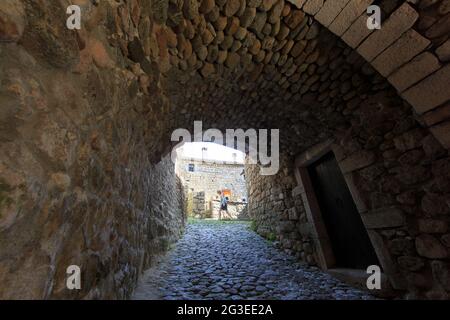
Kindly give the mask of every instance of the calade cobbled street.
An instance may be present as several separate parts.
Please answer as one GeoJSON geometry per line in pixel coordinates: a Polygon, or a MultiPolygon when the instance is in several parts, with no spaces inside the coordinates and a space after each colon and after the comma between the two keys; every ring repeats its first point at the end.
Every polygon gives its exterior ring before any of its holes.
{"type": "Polygon", "coordinates": [[[164,259],[145,274],[134,294],[134,299],[255,299],[275,299],[292,300],[315,299],[375,299],[371,295],[363,291],[353,288],[314,267],[298,263],[295,259],[276,248],[273,243],[269,242],[252,231],[247,222],[228,222],[196,221],[187,226],[185,234],[164,259]]]}

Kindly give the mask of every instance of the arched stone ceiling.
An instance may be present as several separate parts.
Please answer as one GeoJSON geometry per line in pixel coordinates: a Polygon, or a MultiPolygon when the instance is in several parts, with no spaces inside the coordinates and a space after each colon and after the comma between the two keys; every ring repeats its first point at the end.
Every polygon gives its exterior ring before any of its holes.
{"type": "MultiPolygon", "coordinates": [[[[44,59],[54,67],[72,69],[75,73],[86,74],[88,86],[99,82],[91,71],[94,62],[96,68],[123,74],[123,67],[131,71],[123,77],[117,74],[129,88],[130,95],[137,95],[140,106],[134,109],[148,121],[146,144],[150,149],[167,150],[169,137],[173,129],[181,127],[191,128],[194,120],[204,120],[204,128],[280,128],[283,142],[293,153],[326,137],[346,130],[356,114],[365,113],[364,108],[357,112],[367,99],[383,92],[393,97],[399,96],[412,105],[415,113],[426,116],[423,120],[443,145],[448,147],[448,122],[442,121],[442,114],[448,114],[449,80],[448,51],[448,5],[436,1],[300,0],[211,0],[97,1],[77,0],[71,2],[82,6],[84,27],[77,33],[65,29],[63,16],[43,2],[28,2],[10,10],[12,16],[26,17],[27,23],[17,23],[18,35],[11,34],[11,41],[17,41],[38,59],[44,59]],[[366,9],[371,4],[379,4],[383,11],[383,28],[373,31],[366,27],[366,9]],[[53,24],[42,25],[42,17],[53,24]]],[[[93,108],[100,113],[105,111],[105,105],[93,108]]],[[[104,87],[99,93],[108,96],[108,88],[104,87]]],[[[89,104],[102,100],[97,95],[89,104]]],[[[392,104],[404,104],[400,99],[392,104]]],[[[61,10],[68,2],[63,0],[61,10]]]]}

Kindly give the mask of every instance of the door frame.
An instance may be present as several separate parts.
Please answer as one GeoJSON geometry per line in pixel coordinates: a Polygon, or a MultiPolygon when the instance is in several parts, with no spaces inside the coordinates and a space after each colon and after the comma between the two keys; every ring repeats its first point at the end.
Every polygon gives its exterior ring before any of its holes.
{"type": "Polygon", "coordinates": [[[328,140],[313,147],[295,158],[294,170],[296,179],[298,184],[297,188],[299,188],[298,192],[302,198],[306,213],[307,219],[311,226],[311,231],[315,245],[315,253],[318,261],[316,261],[323,270],[325,270],[334,267],[336,261],[332,250],[331,241],[327,232],[315,191],[307,168],[313,163],[329,152],[331,149],[332,142],[328,140]]]}
{"type": "Polygon", "coordinates": [[[317,144],[295,157],[294,170],[297,183],[297,194],[301,195],[310,227],[310,231],[315,247],[315,251],[316,261],[321,269],[326,270],[332,269],[335,265],[336,261],[331,245],[329,236],[325,226],[320,208],[312,182],[307,168],[312,164],[328,153],[333,152],[339,167],[343,175],[357,209],[361,216],[365,228],[383,270],[383,274],[389,281],[394,288],[399,289],[404,288],[404,282],[402,278],[399,274],[396,266],[383,239],[376,229],[385,227],[387,226],[375,226],[370,223],[371,219],[364,218],[375,214],[369,211],[354,182],[353,173],[351,169],[343,170],[342,162],[346,157],[341,147],[330,139],[318,144],[317,144]]]}

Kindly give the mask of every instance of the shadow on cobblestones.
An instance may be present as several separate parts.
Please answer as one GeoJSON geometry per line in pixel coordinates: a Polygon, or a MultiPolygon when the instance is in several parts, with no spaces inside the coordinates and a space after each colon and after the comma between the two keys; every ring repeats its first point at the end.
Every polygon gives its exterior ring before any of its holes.
{"type": "Polygon", "coordinates": [[[298,262],[292,257],[280,251],[272,244],[252,231],[248,222],[192,221],[188,225],[184,235],[172,250],[153,267],[144,273],[132,299],[167,299],[171,300],[186,299],[229,299],[233,300],[248,299],[270,299],[293,300],[326,299],[374,299],[370,294],[351,287],[316,268],[298,262]]]}

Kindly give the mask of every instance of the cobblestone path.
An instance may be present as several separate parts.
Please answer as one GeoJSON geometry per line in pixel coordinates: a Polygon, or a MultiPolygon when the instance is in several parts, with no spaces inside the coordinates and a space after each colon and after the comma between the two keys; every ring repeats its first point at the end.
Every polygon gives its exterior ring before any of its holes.
{"type": "Polygon", "coordinates": [[[348,286],[317,268],[307,266],[296,262],[294,258],[280,251],[272,244],[249,229],[249,224],[244,222],[220,222],[202,221],[189,224],[183,237],[162,261],[144,274],[134,294],[133,299],[281,299],[286,300],[309,299],[373,299],[368,293],[348,286]]]}

